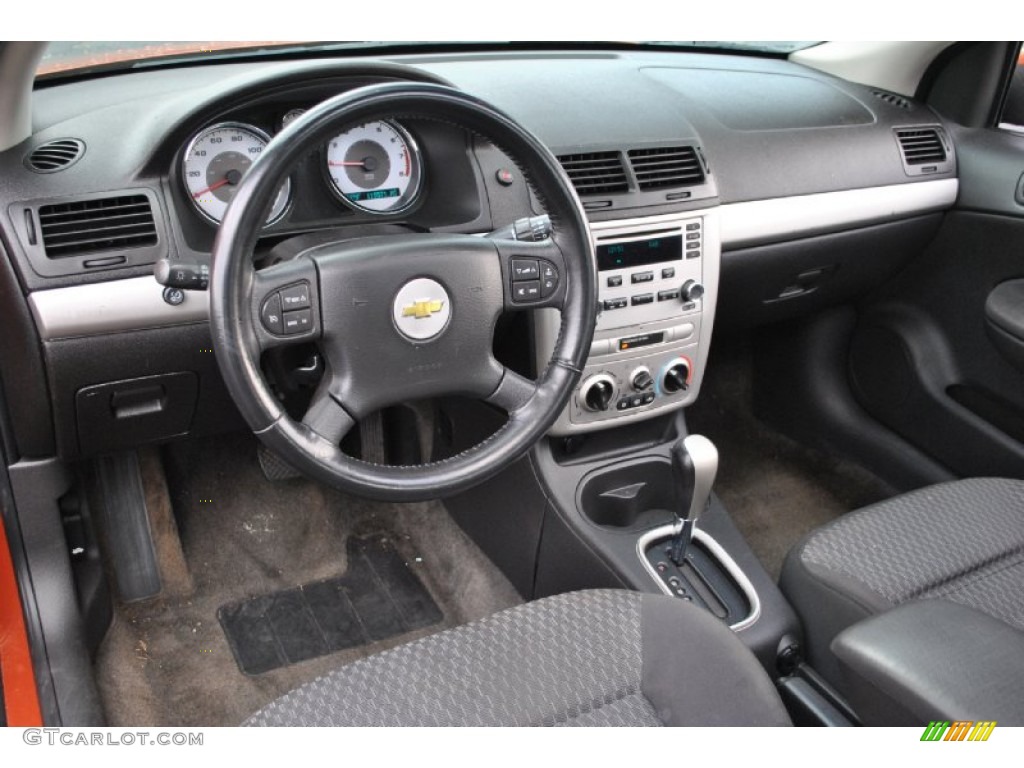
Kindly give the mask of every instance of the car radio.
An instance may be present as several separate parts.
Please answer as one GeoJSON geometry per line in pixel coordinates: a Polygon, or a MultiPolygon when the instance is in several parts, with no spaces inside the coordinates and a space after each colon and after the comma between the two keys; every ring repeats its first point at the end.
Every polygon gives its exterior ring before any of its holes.
{"type": "MultiPolygon", "coordinates": [[[[589,357],[578,386],[551,433],[557,435],[592,430],[646,418],[693,403],[698,394],[710,343],[718,286],[720,255],[717,209],[590,224],[599,278],[599,313],[589,357]]],[[[560,319],[556,310],[539,311],[536,326],[538,365],[543,365],[548,359],[557,337],[560,319]]]]}

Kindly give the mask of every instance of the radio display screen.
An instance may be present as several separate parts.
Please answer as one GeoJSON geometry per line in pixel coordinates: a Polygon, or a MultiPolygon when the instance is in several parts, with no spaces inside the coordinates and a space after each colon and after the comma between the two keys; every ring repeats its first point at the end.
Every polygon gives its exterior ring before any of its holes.
{"type": "Polygon", "coordinates": [[[604,271],[641,266],[668,261],[682,259],[682,235],[668,235],[670,236],[657,237],[611,244],[598,244],[596,251],[599,271],[604,271]]]}

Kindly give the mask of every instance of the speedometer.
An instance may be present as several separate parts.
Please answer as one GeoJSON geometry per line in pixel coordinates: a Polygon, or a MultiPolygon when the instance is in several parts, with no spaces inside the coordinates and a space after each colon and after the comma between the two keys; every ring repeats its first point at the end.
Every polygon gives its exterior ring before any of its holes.
{"type": "Polygon", "coordinates": [[[407,209],[415,202],[421,186],[422,176],[420,156],[412,138],[399,124],[388,121],[372,121],[352,127],[329,141],[326,150],[327,170],[336,192],[344,202],[357,209],[375,213],[393,213],[407,209]]]}
{"type": "MultiPolygon", "coordinates": [[[[269,136],[255,127],[238,123],[222,123],[203,129],[188,145],[183,162],[183,175],[187,192],[199,212],[214,223],[219,223],[234,196],[238,184],[248,169],[269,142],[269,136]]],[[[286,180],[279,189],[266,223],[273,223],[285,213],[290,195],[290,181],[286,180]]]]}

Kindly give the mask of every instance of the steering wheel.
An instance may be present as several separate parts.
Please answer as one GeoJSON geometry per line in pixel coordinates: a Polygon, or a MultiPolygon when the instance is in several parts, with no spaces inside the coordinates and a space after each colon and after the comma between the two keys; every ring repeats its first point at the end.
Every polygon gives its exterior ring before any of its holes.
{"type": "Polygon", "coordinates": [[[274,138],[244,176],[224,217],[215,242],[210,287],[212,339],[221,374],[243,417],[265,445],[305,475],[361,496],[398,502],[449,496],[484,481],[524,454],[554,423],[577,383],[591,344],[597,308],[597,279],[586,216],[571,184],[556,159],[537,138],[493,106],[457,90],[434,84],[392,83],[354,89],[311,108],[274,138]],[[515,161],[552,220],[552,236],[537,243],[435,233],[379,236],[312,246],[291,260],[257,271],[253,266],[254,247],[277,191],[295,163],[351,125],[382,118],[438,119],[489,139],[515,161]],[[508,412],[506,424],[483,442],[449,459],[412,466],[384,466],[349,457],[338,447],[343,436],[363,417],[398,402],[455,394],[479,398],[508,412]],[[494,325],[504,311],[553,307],[561,311],[561,328],[551,359],[534,382],[498,363],[492,352],[494,325]],[[273,347],[315,341],[325,362],[325,373],[301,421],[289,417],[263,378],[260,355],[273,347]],[[534,262],[544,277],[527,289],[516,275],[532,275],[534,262]]]}

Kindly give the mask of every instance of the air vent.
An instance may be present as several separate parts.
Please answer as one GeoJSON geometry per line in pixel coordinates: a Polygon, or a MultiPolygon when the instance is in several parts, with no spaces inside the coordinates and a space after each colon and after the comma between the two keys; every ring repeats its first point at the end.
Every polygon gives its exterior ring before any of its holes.
{"type": "Polygon", "coordinates": [[[156,245],[157,238],[150,200],[142,194],[40,206],[38,213],[41,232],[46,254],[49,258],[62,258],[81,254],[156,245]]]}
{"type": "Polygon", "coordinates": [[[628,183],[619,152],[611,151],[562,155],[557,158],[573,183],[579,195],[611,194],[628,192],[628,183]]]}
{"type": "Polygon", "coordinates": [[[908,110],[912,107],[910,101],[905,97],[895,94],[883,91],[873,90],[872,95],[891,105],[904,110],[908,110]]]}
{"type": "Polygon", "coordinates": [[[628,155],[641,190],[649,190],[671,187],[699,185],[705,181],[705,174],[695,148],[691,146],[653,148],[629,150],[628,155]]]}
{"type": "Polygon", "coordinates": [[[904,161],[907,166],[918,166],[944,163],[947,158],[945,146],[936,128],[908,128],[896,130],[896,136],[900,146],[904,161]]]}
{"type": "Polygon", "coordinates": [[[26,158],[25,162],[28,168],[39,173],[51,173],[65,169],[80,159],[85,149],[84,143],[77,139],[68,138],[48,142],[34,149],[26,158]]]}

